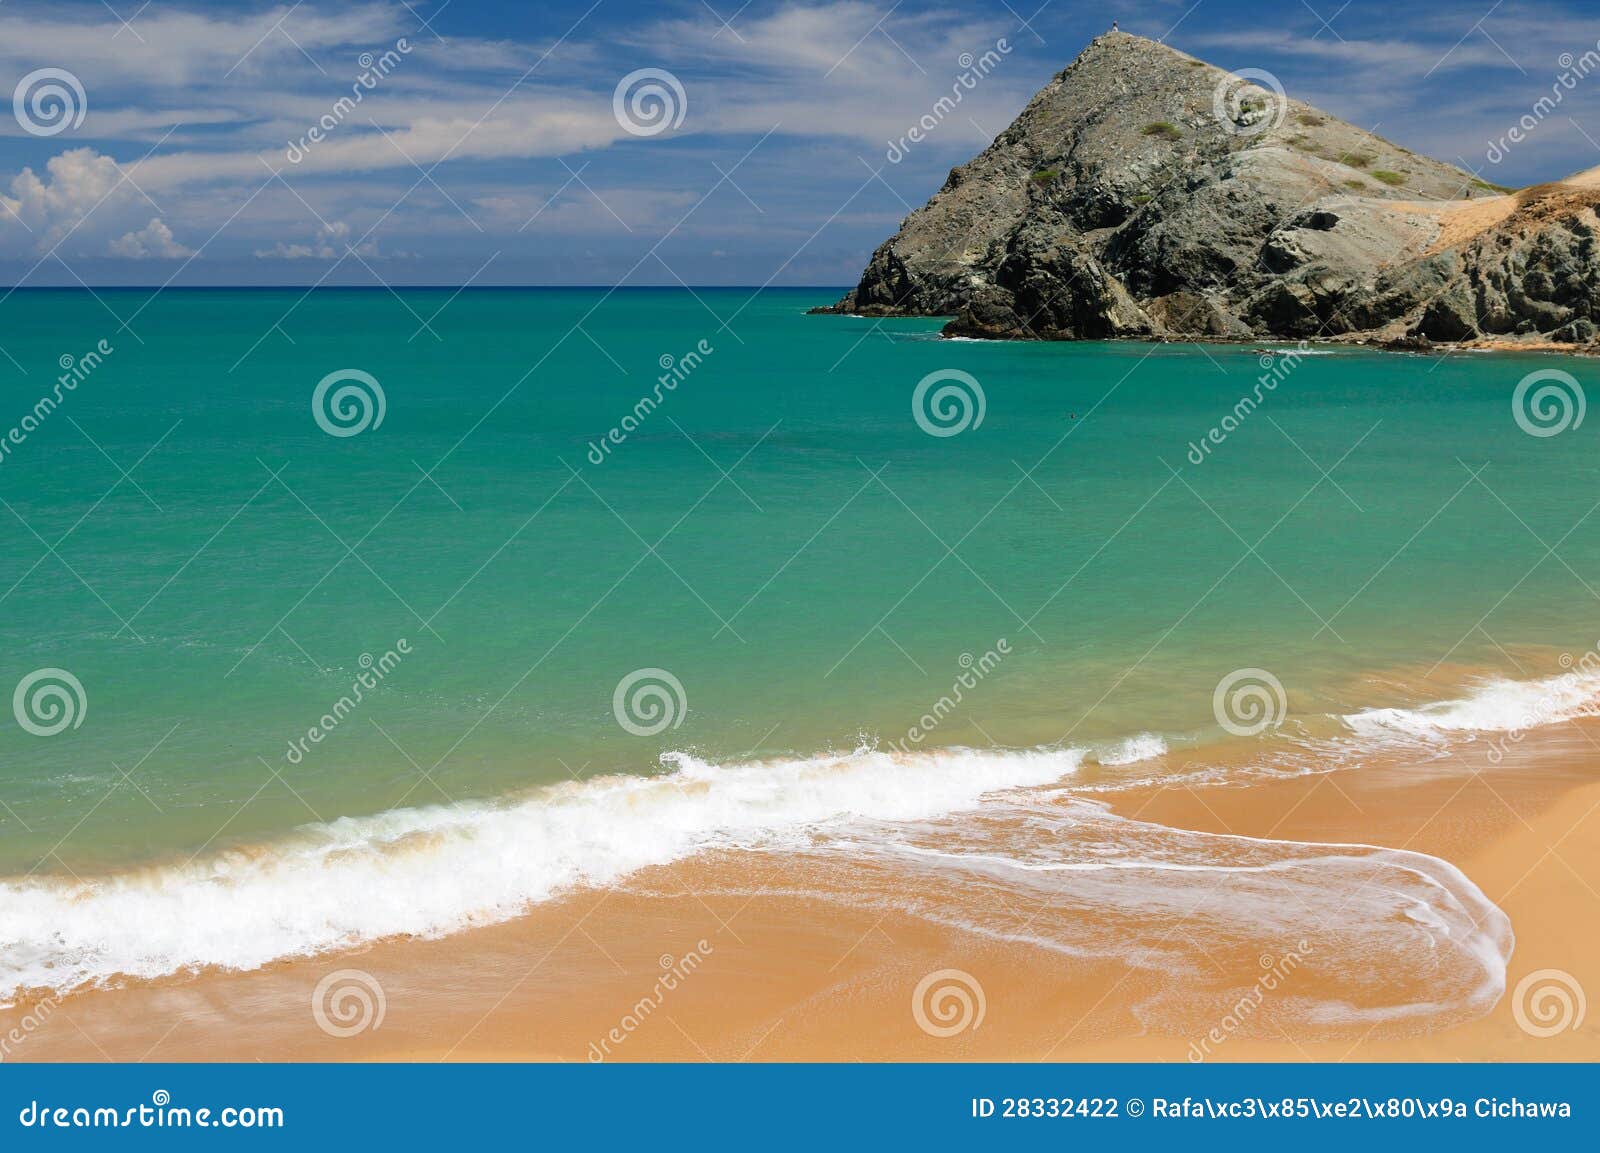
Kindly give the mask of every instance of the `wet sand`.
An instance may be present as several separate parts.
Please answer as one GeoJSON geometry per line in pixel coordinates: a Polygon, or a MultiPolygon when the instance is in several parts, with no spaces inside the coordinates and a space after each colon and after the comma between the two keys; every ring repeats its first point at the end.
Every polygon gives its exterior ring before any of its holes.
{"type": "MultiPolygon", "coordinates": [[[[1117,813],[1180,828],[1282,840],[1372,843],[1426,853],[1456,863],[1510,919],[1517,938],[1504,996],[1487,1016],[1446,1027],[1310,1030],[1279,1025],[1269,1009],[1206,1045],[1207,1015],[1180,1029],[1149,1026],[1139,1007],[1166,990],[1161,974],[1105,957],[1074,957],[1015,940],[997,940],[900,912],[852,907],[828,896],[870,865],[791,853],[727,852],[648,871],[611,890],[576,892],[513,921],[434,940],[390,940],[350,954],[287,961],[250,973],[210,973],[23,1004],[0,1015],[7,1060],[1195,1060],[1575,1060],[1600,1058],[1595,1021],[1548,1036],[1531,1035],[1513,1013],[1517,983],[1536,970],[1560,970],[1584,989],[1600,991],[1600,783],[1600,725],[1583,721],[1540,735],[1491,768],[1479,748],[1445,762],[1380,764],[1334,773],[1228,787],[1147,787],[1102,795],[1117,813]],[[959,988],[939,1007],[924,998],[924,1030],[912,1008],[918,982],[947,969],[960,974],[933,984],[959,988]],[[323,1024],[366,1026],[337,1037],[318,1024],[312,1001],[324,980],[323,1024]],[[966,1024],[950,1036],[935,1035],[945,1020],[966,1024]]],[[[1162,935],[1223,977],[1253,980],[1282,942],[1259,941],[1261,952],[1212,954],[1203,924],[1179,924],[1162,935]]],[[[1039,910],[1005,901],[985,905],[985,919],[1021,938],[1039,910]]],[[[1530,990],[1523,1013],[1537,1030],[1540,1001],[1530,990]]]]}

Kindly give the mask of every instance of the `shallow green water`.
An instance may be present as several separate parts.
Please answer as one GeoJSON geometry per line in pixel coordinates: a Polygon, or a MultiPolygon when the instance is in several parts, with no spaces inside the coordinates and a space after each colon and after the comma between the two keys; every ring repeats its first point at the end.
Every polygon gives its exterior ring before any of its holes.
{"type": "Polygon", "coordinates": [[[15,428],[62,370],[104,338],[113,350],[0,461],[7,543],[0,564],[0,689],[48,666],[71,671],[88,697],[81,725],[46,738],[0,724],[0,870],[82,871],[260,838],[307,821],[497,793],[606,771],[651,771],[666,748],[722,760],[902,739],[962,673],[964,655],[1011,649],[923,743],[1085,743],[1147,732],[1200,740],[1216,732],[1210,696],[1222,675],[1248,665],[1278,675],[1297,715],[1377,703],[1352,689],[1363,671],[1449,660],[1507,668],[1526,644],[1586,649],[1600,633],[1600,517],[1585,518],[1600,497],[1594,424],[1534,438],[1513,421],[1512,392],[1526,372],[1556,366],[1594,383],[1587,361],[1457,355],[1446,359],[1349,351],[1303,359],[1199,465],[1189,451],[1264,375],[1258,355],[1239,347],[993,344],[934,340],[939,323],[803,316],[832,291],[370,291],[13,292],[1,305],[0,423],[15,428]],[[968,371],[986,396],[983,423],[947,438],[927,435],[912,417],[912,391],[927,372],[968,371]],[[639,668],[670,670],[688,699],[680,726],[650,737],[627,733],[613,716],[613,690],[639,668]],[[313,420],[311,392],[330,371],[369,371],[387,399],[382,426],[335,438],[313,420]],[[406,639],[410,648],[364,701],[294,762],[287,749],[340,700],[363,665],[406,639]],[[596,465],[589,451],[701,339],[712,350],[596,465]]]}

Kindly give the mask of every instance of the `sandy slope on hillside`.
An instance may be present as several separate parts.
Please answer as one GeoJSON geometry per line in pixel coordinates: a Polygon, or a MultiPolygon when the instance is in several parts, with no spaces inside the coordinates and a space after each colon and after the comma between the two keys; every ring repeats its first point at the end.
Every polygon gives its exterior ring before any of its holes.
{"type": "Polygon", "coordinates": [[[1600,188],[1600,165],[1545,185],[1534,186],[1501,196],[1463,201],[1417,201],[1391,202],[1385,206],[1403,212],[1432,216],[1439,224],[1439,233],[1424,254],[1428,255],[1464,245],[1480,234],[1506,221],[1533,198],[1548,199],[1566,188],[1587,190],[1600,188]]]}

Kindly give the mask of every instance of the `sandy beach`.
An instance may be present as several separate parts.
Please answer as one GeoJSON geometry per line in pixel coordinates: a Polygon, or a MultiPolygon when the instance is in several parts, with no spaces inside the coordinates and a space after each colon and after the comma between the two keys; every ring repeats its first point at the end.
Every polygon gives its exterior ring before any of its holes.
{"type": "MultiPolygon", "coordinates": [[[[649,871],[607,891],[579,891],[516,920],[434,941],[386,941],[357,953],[287,961],[256,972],[208,974],[72,995],[40,1007],[36,998],[0,1017],[0,1030],[22,1029],[7,1058],[17,1060],[969,1060],[1576,1060],[1600,1058],[1600,1036],[1590,1024],[1536,1037],[1544,1010],[1533,987],[1518,1002],[1517,984],[1539,971],[1558,970],[1584,989],[1600,987],[1593,926],[1600,866],[1600,785],[1592,782],[1600,725],[1581,721],[1542,732],[1492,767],[1475,751],[1423,766],[1406,760],[1246,787],[1151,787],[1108,794],[1116,814],[1178,828],[1280,841],[1348,842],[1404,849],[1452,861],[1509,917],[1516,939],[1503,995],[1487,1014],[1436,1030],[1393,1022],[1308,1028],[1273,1012],[1274,1001],[1321,994],[1313,967],[1295,972],[1282,941],[1257,941],[1260,953],[1216,950],[1202,913],[1170,924],[1152,947],[1177,945],[1222,976],[1279,972],[1281,988],[1231,1025],[1197,1010],[1186,1029],[1148,1022],[1141,1006],[1172,999],[1161,973],[1103,957],[1073,957],[1020,942],[1038,911],[1023,904],[986,911],[990,923],[1011,924],[1015,941],[979,936],[929,918],[846,905],[853,872],[875,868],[787,853],[727,852],[649,871]],[[954,969],[968,996],[937,1007],[924,998],[923,1029],[913,1006],[919,982],[954,969]],[[313,1008],[319,983],[341,981],[355,991],[340,1005],[323,985],[323,1029],[313,1008]],[[381,987],[381,1014],[369,994],[381,987]]],[[[928,893],[935,905],[959,902],[958,895],[928,893]]]]}

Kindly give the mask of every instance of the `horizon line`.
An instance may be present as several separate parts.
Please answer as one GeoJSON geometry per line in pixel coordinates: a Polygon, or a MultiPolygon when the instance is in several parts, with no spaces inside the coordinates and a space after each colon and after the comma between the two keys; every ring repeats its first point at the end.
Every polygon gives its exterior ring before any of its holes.
{"type": "Polygon", "coordinates": [[[116,285],[17,285],[1,286],[6,294],[25,292],[92,292],[125,290],[140,291],[208,291],[223,290],[390,291],[407,290],[514,291],[603,290],[614,291],[705,291],[721,289],[736,289],[754,291],[784,290],[803,291],[848,291],[855,286],[851,284],[823,285],[684,284],[643,285],[617,284],[542,284],[482,285],[445,283],[433,284],[332,285],[306,284],[116,285]]]}

